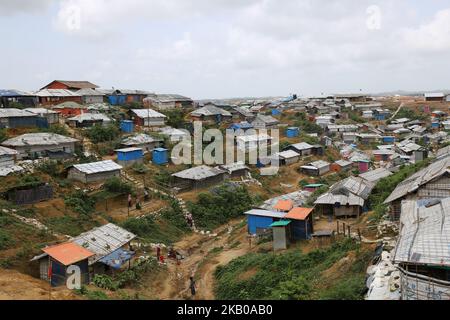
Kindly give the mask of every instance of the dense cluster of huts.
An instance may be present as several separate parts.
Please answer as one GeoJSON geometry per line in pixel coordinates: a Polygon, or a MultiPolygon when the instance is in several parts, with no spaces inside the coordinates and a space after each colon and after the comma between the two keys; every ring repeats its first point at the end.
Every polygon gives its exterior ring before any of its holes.
{"type": "MultiPolygon", "coordinates": [[[[158,166],[170,163],[169,144],[191,138],[192,131],[167,126],[167,117],[163,112],[173,109],[187,109],[190,121],[200,121],[209,126],[232,129],[242,133],[235,138],[235,147],[245,153],[278,143],[269,131],[259,132],[254,130],[282,129],[284,139],[294,139],[304,134],[310,137],[309,142],[284,143],[278,152],[259,160],[255,167],[265,168],[270,160],[282,167],[296,167],[297,173],[310,180],[317,180],[332,174],[345,174],[346,178],[334,183],[318,196],[312,204],[307,201],[319,189],[326,186],[322,183],[308,183],[297,191],[270,199],[246,212],[249,235],[272,234],[274,250],[285,249],[293,242],[330,235],[314,229],[315,216],[327,216],[331,218],[358,217],[368,210],[368,199],[377,182],[397,171],[401,165],[415,164],[430,157],[436,158],[430,165],[401,182],[385,202],[390,208],[390,217],[400,221],[401,229],[394,259],[402,269],[402,282],[404,298],[421,298],[424,293],[435,296],[448,297],[450,258],[448,252],[448,219],[450,191],[450,146],[437,150],[441,144],[449,142],[450,119],[446,110],[423,109],[430,117],[430,121],[397,118],[383,103],[363,94],[336,95],[307,98],[300,98],[295,95],[285,98],[264,100],[216,101],[196,101],[177,94],[157,94],[142,90],[102,89],[89,81],[69,81],[55,80],[36,92],[30,93],[14,90],[0,90],[0,128],[14,129],[27,128],[46,128],[57,123],[65,123],[75,131],[96,125],[107,126],[118,121],[123,136],[119,147],[115,151],[117,159],[70,165],[66,170],[67,178],[85,184],[102,182],[112,177],[120,177],[124,169],[144,162],[145,154],[151,154],[152,162],[158,166]],[[281,115],[286,114],[304,114],[305,120],[321,129],[322,134],[302,132],[303,128],[283,123],[281,115]],[[127,106],[125,115],[119,119],[113,113],[120,106],[127,106]],[[330,148],[337,150],[339,157],[332,160],[325,153],[330,148]],[[362,121],[350,121],[350,114],[357,114],[362,121]],[[433,282],[433,289],[425,285],[433,282]]],[[[43,249],[43,253],[32,260],[39,263],[40,277],[56,286],[65,282],[69,265],[77,265],[82,269],[83,283],[88,283],[94,274],[106,272],[111,269],[120,269],[135,255],[129,244],[136,236],[112,223],[85,233],[67,242],[43,249]]],[[[82,140],[54,133],[35,132],[21,134],[0,143],[0,177],[22,170],[21,161],[40,158],[61,159],[72,158],[82,140]]],[[[251,179],[249,164],[239,161],[215,166],[204,165],[194,166],[171,174],[170,186],[176,191],[209,188],[230,179],[251,179]]],[[[19,204],[35,203],[52,197],[51,187],[45,184],[33,188],[40,188],[40,192],[25,190],[15,190],[12,200],[19,204]]],[[[442,94],[424,94],[424,101],[450,101],[449,96],[442,94]]]]}

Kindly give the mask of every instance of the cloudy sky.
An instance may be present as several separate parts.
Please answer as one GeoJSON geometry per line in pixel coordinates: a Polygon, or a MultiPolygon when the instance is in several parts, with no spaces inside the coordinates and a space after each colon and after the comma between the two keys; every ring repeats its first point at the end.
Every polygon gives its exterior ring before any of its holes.
{"type": "Polygon", "coordinates": [[[446,0],[244,0],[0,0],[0,38],[2,42],[0,53],[0,88],[35,90],[54,79],[77,80],[89,80],[105,88],[143,89],[163,93],[179,93],[195,98],[221,98],[243,96],[298,95],[315,95],[323,93],[376,92],[399,90],[429,90],[450,88],[450,2],[446,0]]]}

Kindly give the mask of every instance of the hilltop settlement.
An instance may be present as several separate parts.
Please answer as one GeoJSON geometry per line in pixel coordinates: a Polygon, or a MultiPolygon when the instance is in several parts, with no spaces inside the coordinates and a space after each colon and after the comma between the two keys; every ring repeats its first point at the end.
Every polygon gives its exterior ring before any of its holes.
{"type": "Polygon", "coordinates": [[[285,97],[214,100],[196,100],[177,94],[163,94],[137,89],[104,89],[88,81],[55,80],[32,93],[9,88],[0,92],[0,299],[300,299],[439,300],[450,300],[450,94],[439,93],[405,96],[380,96],[365,94],[333,94],[306,98],[295,94],[285,97]],[[180,161],[179,147],[196,149],[188,159],[209,150],[211,140],[195,141],[196,123],[202,123],[203,130],[215,129],[221,132],[241,132],[231,140],[235,151],[244,155],[243,159],[224,157],[220,163],[185,163],[180,161]],[[278,150],[252,163],[250,154],[264,148],[278,150]],[[280,166],[274,175],[265,174],[271,165],[268,159],[280,166]]]}

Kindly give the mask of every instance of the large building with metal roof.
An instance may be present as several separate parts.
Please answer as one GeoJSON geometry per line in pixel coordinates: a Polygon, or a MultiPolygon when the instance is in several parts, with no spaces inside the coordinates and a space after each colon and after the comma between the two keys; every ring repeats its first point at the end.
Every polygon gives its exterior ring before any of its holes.
{"type": "Polygon", "coordinates": [[[69,168],[68,173],[68,179],[79,181],[83,183],[101,182],[113,177],[120,177],[121,171],[123,167],[111,160],[106,160],[97,162],[81,164],[76,164],[69,168]]]}
{"type": "Polygon", "coordinates": [[[41,156],[47,156],[51,157],[54,155],[61,153],[68,156],[72,156],[75,151],[75,144],[79,141],[76,139],[53,133],[32,133],[28,134],[24,134],[7,140],[1,143],[1,145],[18,151],[17,159],[34,158],[41,156]]]}

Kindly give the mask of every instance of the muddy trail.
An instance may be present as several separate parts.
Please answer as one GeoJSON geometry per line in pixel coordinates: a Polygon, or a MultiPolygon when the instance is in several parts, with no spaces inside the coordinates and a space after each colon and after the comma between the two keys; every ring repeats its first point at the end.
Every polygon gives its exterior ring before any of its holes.
{"type": "Polygon", "coordinates": [[[155,299],[168,300],[184,300],[188,299],[199,300],[214,300],[214,273],[218,265],[224,265],[228,263],[232,260],[253,250],[250,246],[245,227],[241,224],[242,219],[231,222],[227,225],[221,227],[214,231],[217,235],[215,237],[198,233],[193,234],[176,243],[174,247],[184,255],[184,259],[178,264],[171,260],[167,261],[167,272],[154,282],[151,286],[158,290],[155,294],[155,299]],[[196,279],[196,295],[193,297],[189,288],[191,274],[196,279]]]}

